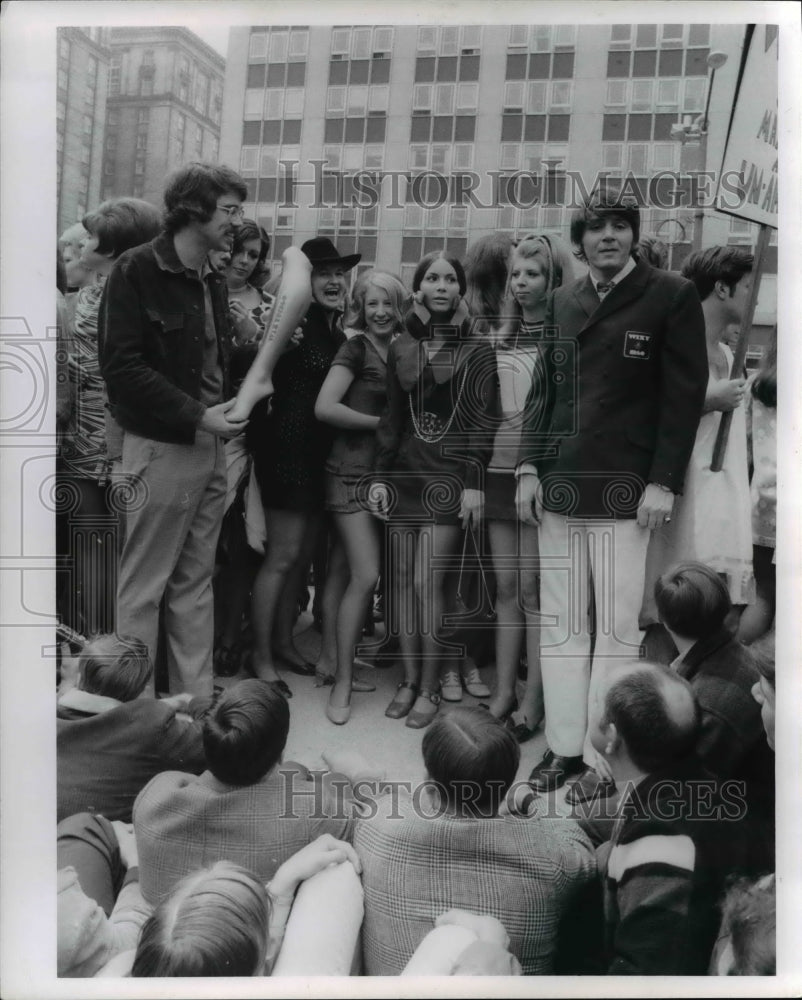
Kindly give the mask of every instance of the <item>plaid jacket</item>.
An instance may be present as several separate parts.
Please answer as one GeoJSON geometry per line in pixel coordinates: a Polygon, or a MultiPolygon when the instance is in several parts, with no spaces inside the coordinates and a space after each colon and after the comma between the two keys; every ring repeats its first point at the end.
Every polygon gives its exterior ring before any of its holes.
{"type": "Polygon", "coordinates": [[[525,975],[551,973],[559,919],[576,889],[596,875],[595,857],[587,836],[571,820],[501,817],[482,819],[465,819],[446,816],[428,817],[409,800],[381,800],[375,816],[356,822],[354,844],[362,862],[365,909],[363,928],[363,958],[367,975],[399,975],[440,914],[453,907],[499,918],[510,936],[510,951],[520,960],[525,975]]]}
{"type": "Polygon", "coordinates": [[[333,810],[326,808],[319,783],[306,780],[305,770],[287,762],[254,785],[239,787],[222,784],[208,770],[198,777],[174,771],[158,775],[143,790],[134,804],[133,817],[139,860],[141,890],[145,900],[155,906],[170,893],[178,881],[190,873],[223,859],[236,863],[254,872],[263,882],[268,882],[282,863],[321,834],[328,833],[339,839],[350,839],[350,820],[343,809],[332,819],[333,810]]]}

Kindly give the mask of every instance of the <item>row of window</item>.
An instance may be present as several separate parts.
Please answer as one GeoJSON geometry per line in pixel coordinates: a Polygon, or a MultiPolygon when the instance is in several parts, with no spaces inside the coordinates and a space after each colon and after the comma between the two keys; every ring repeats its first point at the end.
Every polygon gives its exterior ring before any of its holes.
{"type": "Polygon", "coordinates": [[[263,63],[249,64],[247,74],[246,86],[250,88],[279,87],[303,87],[305,83],[305,76],[306,66],[305,62],[263,63]]]}
{"type": "Polygon", "coordinates": [[[566,142],[569,138],[571,116],[566,114],[534,115],[517,112],[505,112],[502,116],[502,131],[501,136],[502,142],[540,142],[544,141],[555,142],[566,142]]]}
{"type": "Polygon", "coordinates": [[[480,56],[478,51],[469,50],[458,56],[418,56],[416,60],[414,79],[416,83],[446,82],[473,82],[479,80],[480,56]]]}
{"type": "Polygon", "coordinates": [[[272,62],[280,62],[291,60],[304,59],[308,53],[309,33],[307,28],[275,29],[269,32],[263,30],[252,28],[249,43],[249,59],[268,59],[272,62]]]}
{"type": "Polygon", "coordinates": [[[301,117],[304,108],[305,92],[303,88],[286,88],[286,89],[254,90],[245,90],[245,115],[246,119],[254,118],[259,119],[271,119],[301,117]]]}
{"type": "Polygon", "coordinates": [[[574,51],[562,51],[549,52],[522,53],[512,52],[507,54],[505,80],[526,80],[571,79],[574,75],[574,51]]]}
{"type": "Polygon", "coordinates": [[[329,86],[336,85],[344,85],[385,84],[389,82],[391,62],[389,56],[385,53],[377,53],[370,59],[337,60],[334,56],[329,66],[329,86]]]}
{"type": "Polygon", "coordinates": [[[707,61],[709,48],[680,49],[620,51],[608,51],[607,78],[635,77],[655,77],[706,76],[708,72],[707,61]]]}
{"type": "Polygon", "coordinates": [[[521,81],[513,81],[505,83],[504,100],[503,106],[505,110],[521,109],[531,113],[542,113],[549,109],[558,108],[569,108],[572,102],[573,86],[571,81],[554,81],[550,83],[543,81],[532,81],[528,83],[521,81]]]}
{"type": "Polygon", "coordinates": [[[327,89],[326,109],[328,114],[354,116],[364,115],[369,112],[387,112],[389,107],[389,86],[371,86],[331,87],[327,89]]]}
{"type": "Polygon", "coordinates": [[[680,48],[686,46],[708,46],[710,41],[710,25],[706,24],[612,24],[611,28],[610,43],[611,47],[653,48],[657,46],[664,48],[680,48]]]}
{"type": "Polygon", "coordinates": [[[648,111],[666,109],[672,109],[690,112],[701,111],[704,106],[707,84],[706,77],[692,77],[685,79],[612,79],[607,81],[607,89],[605,103],[606,107],[626,107],[632,111],[648,111]]]}

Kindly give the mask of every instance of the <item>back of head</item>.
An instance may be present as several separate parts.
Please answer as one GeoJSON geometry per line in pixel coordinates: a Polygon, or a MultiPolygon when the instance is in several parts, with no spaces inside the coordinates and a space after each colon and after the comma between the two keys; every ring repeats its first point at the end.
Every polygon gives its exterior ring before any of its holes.
{"type": "Polygon", "coordinates": [[[689,683],[669,668],[656,664],[643,662],[633,667],[627,667],[610,685],[605,696],[603,725],[613,723],[624,742],[631,761],[644,773],[651,773],[662,769],[690,755],[696,746],[700,728],[700,714],[694,693],[689,683]]]}
{"type": "Polygon", "coordinates": [[[731,601],[727,587],[719,575],[707,565],[697,562],[684,562],[673,567],[659,577],[655,584],[654,591],[659,618],[666,627],[681,637],[695,640],[715,634],[722,627],[731,607],[731,601]]]}
{"type": "Polygon", "coordinates": [[[669,251],[667,245],[655,236],[651,235],[644,235],[640,237],[638,248],[638,256],[653,267],[659,269],[666,269],[668,266],[669,251]]]}
{"type": "Polygon", "coordinates": [[[469,246],[464,261],[464,266],[467,284],[465,295],[466,304],[472,316],[481,322],[483,331],[497,323],[502,313],[505,293],[508,277],[508,264],[513,245],[512,239],[508,235],[501,233],[491,233],[480,238],[469,246]]]}
{"type": "Polygon", "coordinates": [[[162,229],[162,216],[160,211],[150,203],[137,198],[115,198],[106,201],[83,217],[83,224],[87,232],[98,239],[97,252],[115,259],[127,250],[151,241],[162,229]]]}
{"type": "Polygon", "coordinates": [[[637,200],[625,187],[620,180],[606,178],[593,189],[582,206],[576,209],[570,222],[570,239],[575,248],[574,253],[577,258],[584,261],[585,257],[582,247],[582,241],[589,221],[613,217],[620,218],[631,227],[633,235],[633,250],[638,243],[640,236],[640,212],[637,200]]]}
{"type": "Polygon", "coordinates": [[[717,281],[723,282],[730,290],[731,295],[735,286],[745,274],[751,272],[754,262],[754,257],[749,251],[737,246],[724,245],[711,247],[692,253],[685,261],[681,270],[682,276],[693,282],[702,301],[710,295],[717,281]]]}
{"type": "Polygon", "coordinates": [[[744,976],[772,976],[776,974],[776,881],[773,873],[753,882],[746,879],[737,881],[728,891],[722,904],[722,922],[721,933],[723,937],[729,936],[732,950],[732,962],[725,974],[744,976]]]}
{"type": "Polygon", "coordinates": [[[173,173],[168,179],[164,194],[165,214],[165,230],[171,235],[195,222],[204,223],[211,219],[216,209],[219,197],[229,192],[235,193],[243,201],[247,200],[247,188],[241,177],[228,166],[194,162],[185,165],[173,173]]]}
{"type": "Polygon", "coordinates": [[[224,783],[237,786],[247,786],[260,780],[280,761],[287,739],[289,727],[289,709],[287,701],[271,683],[257,679],[249,679],[237,683],[222,694],[204,720],[203,741],[206,759],[210,770],[214,776],[224,783]]]}
{"type": "Polygon", "coordinates": [[[429,777],[440,786],[450,807],[462,815],[492,816],[496,814],[504,796],[514,780],[520,758],[520,748],[514,737],[502,723],[485,710],[477,708],[457,708],[437,717],[424,736],[422,747],[424,764],[429,777]]]}
{"type": "Polygon", "coordinates": [[[239,866],[223,861],[206,870],[191,875],[180,882],[171,896],[161,904],[143,927],[131,973],[135,977],[252,976],[262,974],[267,949],[270,911],[266,890],[256,876],[239,866]]]}
{"type": "Polygon", "coordinates": [[[147,646],[141,639],[128,635],[104,634],[89,639],[82,649],[79,661],[79,688],[87,692],[127,702],[136,699],[142,692],[152,676],[153,666],[147,646]]]}

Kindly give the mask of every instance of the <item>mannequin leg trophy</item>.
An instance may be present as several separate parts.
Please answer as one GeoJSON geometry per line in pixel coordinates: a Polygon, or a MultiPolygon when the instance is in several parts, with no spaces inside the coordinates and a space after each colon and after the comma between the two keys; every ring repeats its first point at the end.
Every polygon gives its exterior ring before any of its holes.
{"type": "Polygon", "coordinates": [[[275,365],[311,303],[311,262],[299,248],[289,247],[282,255],[282,278],[267,329],[254,360],[242,384],[233,407],[226,415],[229,421],[247,420],[256,402],[273,394],[272,376],[275,365]]]}

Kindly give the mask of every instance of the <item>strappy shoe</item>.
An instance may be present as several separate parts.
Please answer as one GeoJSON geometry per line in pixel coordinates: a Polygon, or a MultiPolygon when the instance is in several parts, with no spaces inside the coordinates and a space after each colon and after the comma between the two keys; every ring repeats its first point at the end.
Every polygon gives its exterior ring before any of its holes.
{"type": "Polygon", "coordinates": [[[393,699],[385,711],[385,716],[394,719],[399,719],[408,715],[413,705],[418,693],[418,684],[413,682],[403,681],[398,685],[397,692],[393,699]],[[412,698],[400,697],[403,688],[412,691],[412,698]]]}
{"type": "Polygon", "coordinates": [[[405,727],[416,729],[422,729],[428,726],[434,719],[438,712],[441,699],[439,694],[427,690],[422,688],[418,693],[418,699],[427,699],[434,707],[434,711],[430,712],[423,712],[415,708],[410,711],[406,718],[405,727]]]}
{"type": "MultiPolygon", "coordinates": [[[[352,692],[361,693],[366,693],[376,691],[376,684],[356,675],[352,677],[351,688],[352,692]]],[[[314,687],[334,686],[336,679],[336,675],[327,672],[315,671],[315,678],[314,687]]]]}

